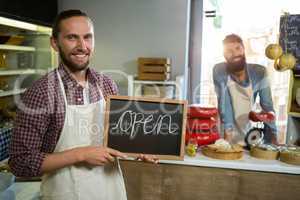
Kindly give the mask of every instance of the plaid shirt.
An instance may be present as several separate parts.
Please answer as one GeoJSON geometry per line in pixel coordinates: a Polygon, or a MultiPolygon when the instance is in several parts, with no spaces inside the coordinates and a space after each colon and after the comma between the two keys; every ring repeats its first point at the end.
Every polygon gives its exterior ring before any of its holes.
{"type": "MultiPolygon", "coordinates": [[[[18,104],[18,108],[17,116],[11,139],[11,143],[9,149],[9,164],[12,171],[16,176],[31,177],[41,175],[41,165],[46,155],[53,152],[60,136],[64,124],[65,114],[65,106],[64,99],[56,72],[58,70],[53,70],[36,82],[22,95],[21,100],[18,104]]],[[[101,96],[98,88],[100,88],[105,99],[110,95],[114,95],[117,94],[117,86],[111,79],[104,75],[96,72],[96,71],[88,67],[87,74],[88,83],[89,85],[88,90],[90,102],[93,103],[100,100],[101,96]]],[[[61,64],[58,68],[66,93],[67,100],[69,105],[83,105],[83,89],[61,64]]]]}

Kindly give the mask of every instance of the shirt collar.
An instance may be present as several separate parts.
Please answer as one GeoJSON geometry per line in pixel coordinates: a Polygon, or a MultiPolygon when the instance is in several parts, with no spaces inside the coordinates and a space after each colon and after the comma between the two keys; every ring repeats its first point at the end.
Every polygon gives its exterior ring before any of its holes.
{"type": "MultiPolygon", "coordinates": [[[[74,87],[78,85],[77,81],[76,81],[70,73],[65,67],[62,63],[60,63],[58,69],[59,73],[64,84],[65,85],[68,87],[74,87]]],[[[93,83],[95,82],[94,77],[91,70],[89,69],[91,68],[87,68],[87,79],[89,83],[93,83]]]]}

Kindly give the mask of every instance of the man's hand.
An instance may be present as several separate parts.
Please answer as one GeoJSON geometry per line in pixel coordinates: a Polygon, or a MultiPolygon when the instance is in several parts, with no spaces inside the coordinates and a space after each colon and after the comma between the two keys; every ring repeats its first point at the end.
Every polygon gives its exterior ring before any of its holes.
{"type": "Polygon", "coordinates": [[[46,155],[41,168],[41,173],[48,173],[68,166],[75,165],[81,163],[87,164],[95,166],[100,165],[104,165],[115,160],[116,157],[124,158],[128,157],[125,154],[113,149],[99,146],[87,146],[85,147],[79,147],[67,150],[60,152],[49,154],[46,155]]]}
{"type": "Polygon", "coordinates": [[[110,162],[114,162],[114,161],[116,157],[125,158],[128,156],[123,153],[121,153],[121,152],[107,147],[93,146],[88,146],[86,147],[81,147],[76,150],[77,152],[77,157],[79,161],[80,162],[84,162],[91,165],[104,165],[110,162]]]}
{"type": "Polygon", "coordinates": [[[150,155],[139,154],[137,158],[137,160],[142,160],[140,161],[148,162],[156,164],[160,161],[159,160],[156,156],[150,155]]]}

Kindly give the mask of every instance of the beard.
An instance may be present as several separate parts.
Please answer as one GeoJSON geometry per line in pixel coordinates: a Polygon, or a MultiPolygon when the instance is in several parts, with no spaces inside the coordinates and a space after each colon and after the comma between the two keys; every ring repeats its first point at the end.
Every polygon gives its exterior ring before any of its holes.
{"type": "Polygon", "coordinates": [[[226,70],[227,68],[228,73],[232,74],[233,73],[239,72],[244,70],[246,65],[246,59],[244,55],[240,56],[237,56],[233,58],[232,58],[229,60],[227,60],[227,65],[226,70]],[[241,58],[237,61],[235,61],[233,60],[237,58],[241,58]]]}
{"type": "Polygon", "coordinates": [[[67,58],[66,54],[65,54],[61,48],[62,47],[58,47],[59,51],[59,54],[62,61],[65,66],[68,67],[69,70],[73,72],[80,71],[86,69],[89,64],[89,60],[86,62],[82,64],[78,64],[67,58]]]}

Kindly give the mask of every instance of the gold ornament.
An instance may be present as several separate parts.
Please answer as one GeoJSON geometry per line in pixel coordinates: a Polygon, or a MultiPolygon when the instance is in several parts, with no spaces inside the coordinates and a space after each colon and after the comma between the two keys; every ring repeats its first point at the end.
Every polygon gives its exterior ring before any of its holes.
{"type": "Polygon", "coordinates": [[[288,69],[292,69],[294,68],[296,63],[296,58],[292,55],[294,54],[288,53],[283,54],[279,59],[279,63],[278,64],[281,71],[288,70],[288,69]]]}
{"type": "Polygon", "coordinates": [[[282,55],[283,51],[280,45],[278,44],[270,44],[270,46],[269,44],[265,50],[265,55],[270,59],[275,60],[277,59],[282,55]]]}

